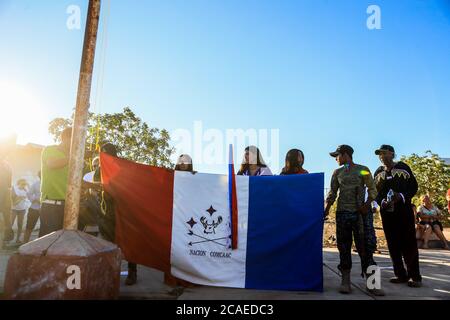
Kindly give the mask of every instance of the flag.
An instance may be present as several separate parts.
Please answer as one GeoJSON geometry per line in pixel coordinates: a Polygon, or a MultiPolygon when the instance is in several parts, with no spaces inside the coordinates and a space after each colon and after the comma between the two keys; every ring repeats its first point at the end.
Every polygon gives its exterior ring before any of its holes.
{"type": "Polygon", "coordinates": [[[238,225],[238,210],[237,201],[236,180],[234,167],[233,152],[233,148],[231,144],[229,147],[229,172],[228,176],[229,184],[229,203],[231,222],[231,246],[233,250],[237,249],[238,225]]]}
{"type": "Polygon", "coordinates": [[[280,290],[313,291],[323,291],[322,253],[323,207],[323,194],[324,178],[323,174],[253,177],[235,176],[237,215],[237,249],[232,250],[232,240],[228,175],[223,175],[183,172],[148,166],[101,154],[101,172],[105,191],[114,198],[116,210],[116,240],[127,260],[170,273],[176,277],[196,284],[225,287],[280,290]]]}

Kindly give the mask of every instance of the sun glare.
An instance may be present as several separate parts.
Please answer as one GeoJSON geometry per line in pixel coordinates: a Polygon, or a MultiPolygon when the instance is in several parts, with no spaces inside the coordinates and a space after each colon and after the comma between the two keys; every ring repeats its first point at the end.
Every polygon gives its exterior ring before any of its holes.
{"type": "Polygon", "coordinates": [[[6,81],[0,79],[0,138],[5,138],[12,135],[17,135],[17,143],[24,144],[31,142],[38,143],[42,142],[43,137],[47,134],[46,126],[48,121],[46,119],[45,111],[42,107],[41,103],[35,94],[27,88],[21,86],[17,84],[6,81]]]}

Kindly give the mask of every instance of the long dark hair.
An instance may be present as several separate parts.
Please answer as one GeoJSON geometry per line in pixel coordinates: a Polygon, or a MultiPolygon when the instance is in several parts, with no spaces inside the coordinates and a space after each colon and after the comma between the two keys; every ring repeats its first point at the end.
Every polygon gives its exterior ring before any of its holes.
{"type": "MultiPolygon", "coordinates": [[[[255,146],[249,146],[245,149],[245,153],[249,152],[254,154],[255,152],[256,154],[256,163],[260,168],[264,168],[267,167],[262,157],[260,150],[255,146]]],[[[245,160],[245,155],[244,153],[244,158],[237,175],[241,175],[245,172],[249,170],[250,163],[247,163],[246,158],[245,160]]]]}
{"type": "Polygon", "coordinates": [[[112,156],[116,157],[118,156],[118,152],[117,148],[114,144],[107,142],[101,146],[101,152],[103,152],[112,156]]]}
{"type": "Polygon", "coordinates": [[[303,166],[304,160],[305,159],[303,151],[298,149],[290,149],[286,155],[285,162],[285,166],[282,170],[281,175],[297,174],[298,173],[303,170],[303,166]],[[302,163],[299,162],[299,155],[301,155],[303,159],[302,163]]]}

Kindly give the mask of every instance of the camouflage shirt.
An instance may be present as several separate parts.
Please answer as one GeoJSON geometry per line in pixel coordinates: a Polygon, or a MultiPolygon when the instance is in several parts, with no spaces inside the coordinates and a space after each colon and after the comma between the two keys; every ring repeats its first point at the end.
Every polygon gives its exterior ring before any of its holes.
{"type": "Polygon", "coordinates": [[[372,202],[377,197],[377,192],[372,175],[369,169],[365,166],[355,164],[350,167],[344,166],[334,171],[331,181],[330,191],[327,196],[326,201],[327,203],[332,204],[337,200],[337,211],[343,211],[356,212],[361,205],[365,202],[366,188],[368,189],[368,201],[372,202]]]}

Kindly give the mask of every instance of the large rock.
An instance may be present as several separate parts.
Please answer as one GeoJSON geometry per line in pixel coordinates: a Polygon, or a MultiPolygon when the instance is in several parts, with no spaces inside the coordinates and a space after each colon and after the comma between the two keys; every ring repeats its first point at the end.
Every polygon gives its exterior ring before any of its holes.
{"type": "Polygon", "coordinates": [[[41,300],[58,299],[118,299],[120,284],[120,270],[122,255],[120,250],[116,245],[106,241],[78,231],[61,230],[20,247],[19,252],[11,257],[8,263],[5,280],[4,291],[6,299],[37,299],[41,300]]]}

